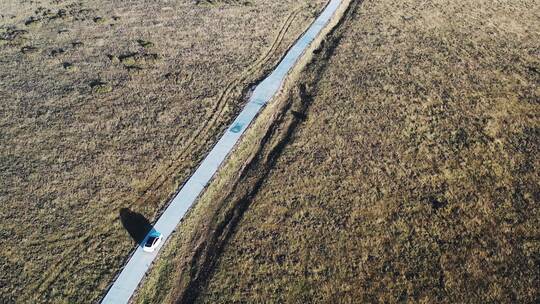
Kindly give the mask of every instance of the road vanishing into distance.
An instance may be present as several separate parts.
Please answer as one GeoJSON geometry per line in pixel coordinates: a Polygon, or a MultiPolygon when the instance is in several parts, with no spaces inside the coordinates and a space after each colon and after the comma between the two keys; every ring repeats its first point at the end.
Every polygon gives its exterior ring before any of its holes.
{"type": "Polygon", "coordinates": [[[138,246],[134,253],[115,280],[103,299],[101,303],[114,304],[128,303],[133,294],[167,239],[175,229],[187,211],[191,207],[210,181],[252,121],[260,111],[280,89],[287,75],[298,61],[301,56],[328,23],[335,13],[343,0],[331,0],[319,16],[289,50],[277,67],[257,86],[245,107],[202,162],[195,172],[187,181],[163,213],[154,226],[155,230],[159,231],[163,236],[163,241],[153,253],[144,252],[141,246],[138,246]]]}

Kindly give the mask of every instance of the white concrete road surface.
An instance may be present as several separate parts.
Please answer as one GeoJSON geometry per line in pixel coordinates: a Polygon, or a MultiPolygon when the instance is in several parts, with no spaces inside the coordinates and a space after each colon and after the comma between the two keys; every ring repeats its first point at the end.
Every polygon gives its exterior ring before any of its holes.
{"type": "MultiPolygon", "coordinates": [[[[209,182],[246,129],[264,105],[277,93],[289,71],[294,67],[300,57],[320,32],[324,28],[336,11],[343,0],[331,0],[324,10],[303,35],[292,47],[273,72],[256,87],[250,99],[240,114],[202,162],[195,172],[184,185],[158,220],[154,228],[163,234],[163,244],[175,229],[186,212],[194,203],[205,187],[209,182]]],[[[152,253],[144,252],[139,245],[104,297],[101,303],[120,304],[128,302],[147,271],[161,249],[162,244],[152,253]]]]}

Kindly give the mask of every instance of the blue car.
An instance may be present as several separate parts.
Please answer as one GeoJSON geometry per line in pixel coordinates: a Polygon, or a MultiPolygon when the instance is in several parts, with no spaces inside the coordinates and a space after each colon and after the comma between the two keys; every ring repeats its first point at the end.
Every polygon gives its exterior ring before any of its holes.
{"type": "Polygon", "coordinates": [[[162,242],[163,238],[162,234],[157,231],[153,229],[152,230],[147,236],[143,243],[143,250],[146,252],[153,252],[159,245],[162,242]]]}

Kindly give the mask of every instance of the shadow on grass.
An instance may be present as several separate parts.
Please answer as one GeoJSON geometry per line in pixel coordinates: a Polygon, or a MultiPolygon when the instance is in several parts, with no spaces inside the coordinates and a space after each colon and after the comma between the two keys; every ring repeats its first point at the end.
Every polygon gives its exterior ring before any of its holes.
{"type": "Polygon", "coordinates": [[[141,246],[146,236],[153,228],[150,222],[142,214],[132,211],[127,208],[122,208],[120,211],[120,219],[124,227],[135,242],[141,246]]]}

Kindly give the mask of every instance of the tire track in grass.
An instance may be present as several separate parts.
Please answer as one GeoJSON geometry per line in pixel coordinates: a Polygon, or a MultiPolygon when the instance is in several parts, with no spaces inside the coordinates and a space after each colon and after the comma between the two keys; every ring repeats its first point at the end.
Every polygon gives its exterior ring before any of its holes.
{"type": "MultiPolygon", "coordinates": [[[[192,303],[197,301],[211,279],[220,256],[243,216],[244,212],[248,209],[252,200],[257,194],[280,155],[289,142],[310,106],[314,95],[307,91],[307,87],[311,87],[320,80],[327,65],[312,65],[310,73],[316,75],[313,79],[301,81],[297,86],[295,97],[288,97],[279,107],[266,128],[265,133],[260,139],[238,173],[236,178],[223,190],[223,194],[219,197],[220,205],[215,213],[211,215],[208,221],[209,225],[198,240],[194,240],[194,249],[185,265],[185,276],[188,280],[183,282],[181,277],[180,282],[176,282],[176,286],[184,286],[176,291],[176,303],[192,303]]],[[[341,39],[344,29],[348,26],[354,12],[363,1],[353,1],[347,7],[344,16],[330,32],[326,41],[313,60],[315,62],[327,62],[333,55],[341,39]]]]}
{"type": "MultiPolygon", "coordinates": [[[[216,126],[216,124],[222,116],[225,106],[231,98],[232,92],[236,89],[250,76],[254,73],[261,70],[266,63],[271,59],[283,41],[292,24],[305,7],[300,6],[289,14],[287,18],[279,30],[271,45],[263,55],[236,78],[230,81],[219,96],[218,101],[212,110],[212,115],[190,138],[185,147],[170,163],[166,168],[164,173],[159,174],[142,193],[130,206],[143,203],[150,195],[161,188],[167,181],[171,174],[177,170],[182,163],[181,160],[187,156],[191,150],[190,149],[204,131],[208,131],[216,126]]],[[[59,258],[54,264],[49,267],[50,271],[39,280],[33,284],[30,288],[37,291],[40,294],[49,293],[52,285],[57,281],[62,269],[73,266],[76,262],[76,260],[65,259],[59,258]]],[[[65,250],[62,252],[62,256],[69,256],[84,243],[88,242],[91,237],[97,234],[102,235],[113,229],[114,225],[109,225],[97,231],[93,230],[79,235],[73,240],[71,245],[64,246],[65,250]]],[[[212,137],[207,135],[202,137],[203,143],[207,143],[212,137]]],[[[103,244],[103,238],[95,240],[96,245],[103,244]]],[[[52,241],[66,241],[63,239],[58,239],[52,241]]],[[[117,201],[121,197],[117,197],[112,200],[117,201]]],[[[204,134],[210,134],[210,132],[204,132],[204,134]]]]}
{"type": "MultiPolygon", "coordinates": [[[[173,234],[178,224],[189,210],[196,202],[198,197],[211,180],[242,136],[264,105],[283,89],[288,86],[283,83],[287,80],[296,79],[294,75],[298,75],[312,57],[314,51],[322,42],[324,37],[341,19],[343,12],[348,6],[349,2],[345,0],[331,0],[324,10],[297,41],[293,45],[270,75],[257,86],[245,107],[208,155],[199,166],[195,173],[180,190],[155,225],[156,229],[162,232],[165,241],[173,234]]],[[[153,253],[149,254],[138,248],[123,269],[111,284],[102,301],[104,303],[127,303],[145,276],[148,269],[152,264],[159,253],[159,248],[153,253]]]]}
{"type": "MultiPolygon", "coordinates": [[[[168,179],[182,164],[181,160],[187,157],[193,145],[203,133],[202,143],[206,144],[211,138],[212,133],[208,131],[215,127],[217,123],[222,116],[225,106],[228,102],[234,89],[238,89],[241,84],[251,75],[261,70],[264,65],[272,58],[283,41],[286,34],[298,15],[302,12],[305,7],[301,6],[291,12],[277,34],[270,47],[260,58],[244,71],[241,75],[229,82],[220,95],[217,102],[212,110],[211,117],[200,127],[194,133],[188,140],[186,146],[171,160],[162,173],[155,177],[150,184],[134,202],[134,205],[141,204],[166,183],[168,179]]],[[[175,141],[175,146],[179,143],[175,141]]]]}

